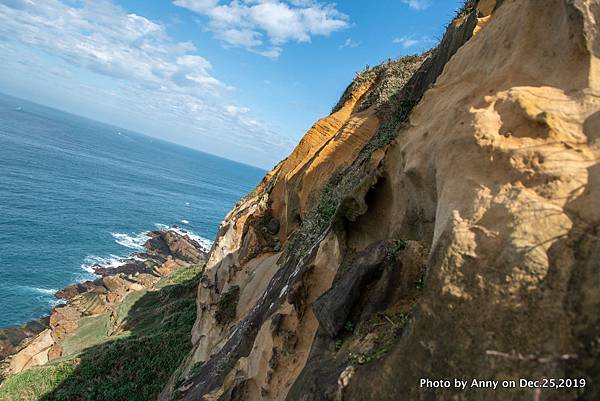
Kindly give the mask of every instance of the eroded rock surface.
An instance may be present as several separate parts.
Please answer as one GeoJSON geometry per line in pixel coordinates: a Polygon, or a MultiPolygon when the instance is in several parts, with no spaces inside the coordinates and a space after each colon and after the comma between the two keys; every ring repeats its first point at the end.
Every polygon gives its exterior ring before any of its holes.
{"type": "Polygon", "coordinates": [[[198,292],[198,316],[193,333],[194,350],[165,387],[161,400],[484,400],[596,400],[600,396],[597,385],[577,390],[428,390],[419,387],[419,378],[496,378],[584,377],[591,383],[600,381],[599,261],[598,230],[600,208],[598,204],[600,108],[599,36],[600,2],[596,0],[487,0],[472,3],[450,24],[439,46],[421,56],[387,63],[357,75],[330,116],[316,122],[287,160],[277,165],[251,194],[238,203],[222,224],[198,292]]]}

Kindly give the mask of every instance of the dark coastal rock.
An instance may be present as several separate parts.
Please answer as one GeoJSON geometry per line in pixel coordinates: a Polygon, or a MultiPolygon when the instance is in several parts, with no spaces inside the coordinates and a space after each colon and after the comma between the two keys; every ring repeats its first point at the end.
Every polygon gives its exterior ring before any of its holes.
{"type": "Polygon", "coordinates": [[[92,281],[85,281],[85,282],[74,284],[56,292],[55,297],[62,299],[69,300],[75,297],[80,294],[94,289],[98,284],[92,281]]]}
{"type": "Polygon", "coordinates": [[[49,317],[47,316],[40,319],[26,323],[26,324],[20,327],[0,329],[0,361],[18,351],[20,346],[25,340],[38,334],[49,327],[49,317]]]}
{"type": "Polygon", "coordinates": [[[158,255],[164,258],[170,253],[169,247],[166,242],[162,231],[153,231],[148,233],[150,239],[145,242],[144,246],[147,251],[147,255],[151,256],[152,255],[156,256],[158,255]]]}
{"type": "Polygon", "coordinates": [[[366,286],[380,277],[386,266],[394,263],[390,250],[392,244],[388,241],[379,241],[366,248],[349,267],[341,271],[339,277],[331,288],[315,301],[313,310],[321,325],[332,338],[336,337],[346,322],[355,304],[360,297],[363,290],[366,286]]]}
{"type": "Polygon", "coordinates": [[[146,242],[145,246],[149,253],[156,256],[161,256],[166,259],[170,254],[173,258],[182,260],[191,263],[198,263],[206,260],[206,254],[201,250],[201,246],[195,241],[188,236],[182,235],[177,232],[170,230],[162,230],[164,231],[152,232],[148,235],[152,238],[146,242]]]}
{"type": "Polygon", "coordinates": [[[140,273],[152,273],[152,268],[145,261],[134,259],[127,259],[122,265],[115,267],[104,267],[100,266],[94,267],[95,273],[103,277],[116,275],[121,274],[127,274],[125,275],[140,273]]]}

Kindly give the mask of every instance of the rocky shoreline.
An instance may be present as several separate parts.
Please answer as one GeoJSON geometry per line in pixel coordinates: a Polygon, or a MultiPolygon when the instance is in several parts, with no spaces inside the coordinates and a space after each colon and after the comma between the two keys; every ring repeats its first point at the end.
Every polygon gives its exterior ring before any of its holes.
{"type": "Polygon", "coordinates": [[[205,263],[207,258],[208,250],[186,233],[176,227],[148,232],[148,239],[144,245],[145,251],[133,253],[117,267],[94,266],[94,273],[99,277],[95,279],[73,284],[58,291],[55,296],[65,302],[53,308],[49,315],[21,326],[0,329],[0,381],[8,375],[18,373],[31,367],[40,365],[65,355],[62,344],[65,338],[78,329],[83,318],[105,314],[113,318],[116,310],[127,295],[137,291],[152,289],[159,280],[180,268],[205,263]]]}

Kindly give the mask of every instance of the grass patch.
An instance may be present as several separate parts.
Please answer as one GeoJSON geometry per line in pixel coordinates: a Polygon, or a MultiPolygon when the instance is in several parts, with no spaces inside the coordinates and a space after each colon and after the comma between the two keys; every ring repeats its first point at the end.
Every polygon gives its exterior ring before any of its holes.
{"type": "Polygon", "coordinates": [[[22,373],[8,378],[0,385],[0,401],[27,401],[40,399],[47,393],[55,389],[72,374],[76,367],[76,361],[70,361],[70,362],[33,368],[22,373]]]}
{"type": "Polygon", "coordinates": [[[363,85],[375,80],[382,68],[381,64],[372,68],[367,64],[364,69],[356,73],[355,77],[348,87],[347,87],[337,103],[332,109],[331,113],[334,113],[340,110],[347,101],[353,92],[363,85]]]}
{"type": "Polygon", "coordinates": [[[191,349],[191,331],[196,315],[196,291],[202,272],[200,265],[178,270],[160,281],[158,290],[144,292],[141,297],[131,299],[132,306],[122,309],[123,314],[127,312],[119,338],[87,349],[71,360],[48,364],[8,378],[0,386],[0,401],[142,401],[155,400],[169,378],[191,349]]]}
{"type": "Polygon", "coordinates": [[[72,355],[77,354],[87,348],[100,344],[109,340],[110,314],[106,313],[101,315],[82,318],[79,322],[79,327],[76,332],[66,338],[62,344],[63,350],[65,355],[72,355]]]}

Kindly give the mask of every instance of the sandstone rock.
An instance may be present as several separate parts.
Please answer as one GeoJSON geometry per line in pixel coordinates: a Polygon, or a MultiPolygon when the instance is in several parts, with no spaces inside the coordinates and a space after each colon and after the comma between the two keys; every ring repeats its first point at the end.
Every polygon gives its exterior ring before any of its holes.
{"type": "Polygon", "coordinates": [[[48,361],[48,353],[54,342],[51,334],[51,330],[47,329],[35,337],[35,338],[31,343],[12,357],[10,364],[10,369],[12,373],[18,373],[30,367],[42,365],[48,361]]]}
{"type": "Polygon", "coordinates": [[[63,289],[58,291],[55,295],[59,298],[66,299],[64,300],[69,300],[82,293],[92,290],[98,285],[91,281],[84,281],[86,282],[74,284],[63,289]]]}
{"type": "Polygon", "coordinates": [[[64,336],[76,330],[78,326],[78,321],[82,315],[76,307],[68,306],[58,307],[53,310],[50,319],[50,325],[52,333],[57,340],[64,338],[64,336]]]}
{"type": "Polygon", "coordinates": [[[49,317],[43,317],[45,318],[30,322],[18,328],[12,328],[0,329],[0,361],[8,356],[17,352],[25,341],[47,329],[49,325],[49,317]]]}

